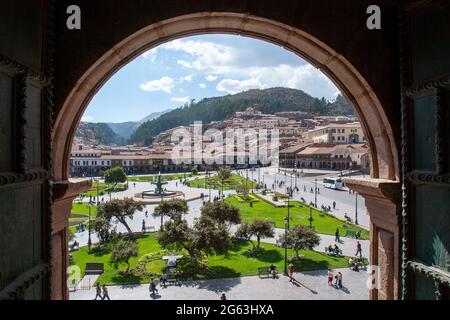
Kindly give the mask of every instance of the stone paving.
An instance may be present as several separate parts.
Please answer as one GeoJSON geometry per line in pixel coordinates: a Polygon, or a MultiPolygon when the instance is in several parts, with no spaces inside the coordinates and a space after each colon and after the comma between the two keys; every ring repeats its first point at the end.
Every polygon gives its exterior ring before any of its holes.
{"type": "MultiPolygon", "coordinates": [[[[327,270],[315,271],[294,274],[295,281],[291,284],[288,277],[280,275],[278,279],[268,278],[260,278],[256,276],[183,282],[180,286],[168,285],[165,289],[158,285],[159,294],[153,297],[149,295],[148,284],[136,285],[108,286],[109,296],[114,300],[219,300],[223,291],[226,295],[228,300],[242,300],[246,299],[253,300],[368,300],[368,291],[366,284],[369,275],[363,271],[358,272],[347,269],[337,269],[333,272],[340,271],[343,275],[343,288],[339,289],[327,285],[327,270]]],[[[70,300],[92,300],[95,295],[95,287],[88,290],[78,290],[70,293],[70,300]]]]}

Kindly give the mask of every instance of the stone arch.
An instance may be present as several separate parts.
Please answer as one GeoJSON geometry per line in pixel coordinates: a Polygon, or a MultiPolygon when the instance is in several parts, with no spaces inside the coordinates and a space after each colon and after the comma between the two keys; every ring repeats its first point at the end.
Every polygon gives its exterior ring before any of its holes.
{"type": "Polygon", "coordinates": [[[382,105],[369,84],[347,59],[318,39],[298,29],[276,21],[241,13],[201,12],[168,19],[152,24],[127,37],[108,51],[89,68],[80,78],[67,96],[57,117],[52,135],[53,141],[53,163],[52,176],[55,181],[67,180],[71,145],[76,128],[87,106],[92,98],[106,81],[123,66],[145,51],[171,40],[187,36],[210,33],[225,33],[252,37],[279,45],[297,54],[319,69],[331,79],[353,105],[360,119],[364,133],[370,146],[371,172],[372,178],[399,181],[399,162],[394,135],[382,105]]]}

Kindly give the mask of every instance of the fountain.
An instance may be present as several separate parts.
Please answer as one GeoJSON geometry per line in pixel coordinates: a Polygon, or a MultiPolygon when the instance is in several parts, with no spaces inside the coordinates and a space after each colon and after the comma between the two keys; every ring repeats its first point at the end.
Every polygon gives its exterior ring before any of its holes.
{"type": "Polygon", "coordinates": [[[136,198],[161,201],[165,198],[172,198],[179,197],[184,195],[183,192],[177,191],[173,191],[165,190],[162,186],[168,183],[161,180],[161,174],[159,174],[156,181],[151,183],[157,187],[153,190],[150,190],[144,191],[135,195],[136,198]]]}

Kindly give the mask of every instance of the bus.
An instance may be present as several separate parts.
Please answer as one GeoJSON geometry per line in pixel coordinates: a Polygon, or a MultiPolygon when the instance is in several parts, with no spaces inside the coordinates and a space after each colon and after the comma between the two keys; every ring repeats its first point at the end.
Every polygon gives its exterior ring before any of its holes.
{"type": "Polygon", "coordinates": [[[342,189],[343,187],[343,182],[341,178],[328,177],[328,178],[323,179],[323,183],[324,187],[332,189],[342,189]]]}

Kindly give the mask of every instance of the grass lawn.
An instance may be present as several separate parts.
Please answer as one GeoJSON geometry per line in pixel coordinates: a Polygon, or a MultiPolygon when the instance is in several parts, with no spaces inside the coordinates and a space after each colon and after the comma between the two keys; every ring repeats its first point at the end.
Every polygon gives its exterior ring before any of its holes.
{"type": "MultiPolygon", "coordinates": [[[[185,173],[187,174],[182,173],[179,173],[175,174],[169,174],[161,175],[161,180],[164,181],[170,181],[175,180],[184,179],[184,177],[189,178],[195,176],[194,174],[190,173],[185,173]]],[[[158,175],[154,174],[153,175],[135,176],[128,176],[127,179],[130,182],[152,182],[157,180],[158,175]]]]}
{"type": "MultiPolygon", "coordinates": [[[[210,176],[206,181],[206,187],[205,184],[205,178],[197,179],[189,182],[189,187],[196,188],[203,188],[207,189],[209,187],[208,184],[210,185],[211,189],[220,190],[222,189],[221,180],[216,176],[210,176]]],[[[232,174],[230,178],[224,181],[223,190],[235,190],[237,186],[241,184],[245,184],[247,179],[247,185],[249,189],[257,187],[255,182],[235,174],[232,174]]]]}
{"type": "MultiPolygon", "coordinates": [[[[271,244],[261,243],[261,245],[265,250],[258,253],[252,253],[248,251],[253,247],[251,243],[236,241],[231,251],[226,255],[211,255],[208,260],[208,267],[195,277],[198,279],[206,279],[232,277],[257,275],[257,268],[269,266],[272,263],[277,266],[278,272],[283,272],[284,260],[284,249],[271,244]]],[[[72,264],[79,266],[83,275],[86,262],[100,262],[104,263],[105,272],[100,277],[98,281],[103,284],[146,283],[150,281],[151,276],[133,275],[125,277],[117,272],[118,268],[123,271],[126,267],[125,263],[116,264],[110,261],[111,253],[96,253],[88,254],[88,248],[83,246],[80,250],[72,252],[74,258],[72,264]]],[[[296,271],[300,271],[323,270],[329,268],[339,268],[348,266],[348,257],[342,257],[338,258],[325,255],[325,254],[313,251],[301,251],[302,257],[301,262],[295,262],[296,271]]],[[[138,262],[140,257],[146,254],[159,251],[161,249],[157,241],[157,232],[138,239],[139,253],[138,257],[130,259],[130,266],[135,267],[138,262]]],[[[147,271],[160,275],[165,265],[163,260],[159,259],[150,262],[146,266],[147,271]]],[[[288,257],[294,254],[292,250],[288,250],[288,257]]]]}
{"type": "MultiPolygon", "coordinates": [[[[76,229],[75,223],[76,224],[78,224],[83,222],[87,222],[88,218],[89,210],[87,203],[73,203],[72,206],[71,215],[69,218],[69,223],[71,226],[70,225],[69,229],[71,233],[75,233],[76,229]],[[84,217],[81,216],[83,215],[84,217]]],[[[95,206],[91,206],[91,219],[95,219],[97,211],[97,207],[94,205],[95,206]]]]}
{"type": "Polygon", "coordinates": [[[125,189],[125,184],[117,184],[114,188],[113,185],[108,185],[104,183],[100,182],[93,182],[91,189],[86,192],[83,193],[85,197],[90,197],[88,196],[96,197],[97,195],[97,185],[98,187],[98,192],[99,196],[106,195],[112,192],[112,193],[117,192],[124,191],[125,189]]]}
{"type": "MultiPolygon", "coordinates": [[[[248,222],[257,219],[267,219],[273,222],[277,228],[284,228],[284,218],[287,214],[287,207],[276,207],[270,203],[261,198],[260,201],[254,202],[251,208],[247,202],[242,202],[237,196],[231,196],[224,201],[240,209],[240,213],[243,220],[248,222]]],[[[324,234],[334,235],[337,228],[339,228],[341,236],[344,236],[346,230],[361,232],[361,239],[369,239],[369,232],[366,230],[338,219],[330,215],[314,209],[312,211],[312,216],[313,220],[312,225],[317,233],[324,234]]],[[[298,224],[309,226],[309,217],[310,211],[309,206],[297,201],[290,201],[290,226],[298,224]]]]}

